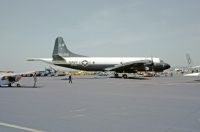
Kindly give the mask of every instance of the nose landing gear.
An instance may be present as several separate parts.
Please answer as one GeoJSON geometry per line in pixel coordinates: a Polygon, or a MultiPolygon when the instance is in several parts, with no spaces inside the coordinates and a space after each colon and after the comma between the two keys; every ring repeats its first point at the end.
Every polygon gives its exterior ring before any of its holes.
{"type": "Polygon", "coordinates": [[[18,87],[22,87],[21,86],[18,82],[16,86],[18,87]]]}

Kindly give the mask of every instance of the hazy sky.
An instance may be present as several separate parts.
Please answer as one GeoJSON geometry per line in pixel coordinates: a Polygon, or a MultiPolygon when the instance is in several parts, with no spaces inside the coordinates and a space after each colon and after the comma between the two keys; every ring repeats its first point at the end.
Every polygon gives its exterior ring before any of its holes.
{"type": "Polygon", "coordinates": [[[199,15],[200,11],[200,0],[0,0],[0,57],[1,55],[0,69],[20,71],[35,70],[42,70],[46,65],[41,62],[27,62],[26,59],[32,57],[51,57],[56,36],[62,36],[69,49],[80,54],[91,56],[149,56],[159,57],[173,66],[182,66],[186,65],[185,53],[190,53],[193,60],[196,65],[200,65],[200,19],[199,15]]]}

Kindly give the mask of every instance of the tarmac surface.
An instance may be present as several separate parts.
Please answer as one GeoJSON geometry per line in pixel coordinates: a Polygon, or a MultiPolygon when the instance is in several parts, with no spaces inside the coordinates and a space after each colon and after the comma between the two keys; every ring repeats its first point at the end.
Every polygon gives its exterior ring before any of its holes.
{"type": "Polygon", "coordinates": [[[67,80],[62,80],[63,77],[50,77],[38,78],[37,88],[33,88],[33,78],[25,78],[19,83],[23,86],[19,88],[15,87],[10,88],[6,87],[0,87],[0,132],[38,132],[42,131],[49,132],[200,132],[200,81],[194,81],[196,78],[178,77],[159,77],[143,79],[134,79],[94,78],[91,76],[76,76],[73,80],[73,84],[69,84],[67,80]]]}

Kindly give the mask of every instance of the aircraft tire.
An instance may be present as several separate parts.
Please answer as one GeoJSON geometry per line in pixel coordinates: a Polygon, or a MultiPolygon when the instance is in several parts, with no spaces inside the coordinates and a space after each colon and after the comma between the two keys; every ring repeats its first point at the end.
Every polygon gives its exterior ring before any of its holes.
{"type": "Polygon", "coordinates": [[[116,78],[120,77],[119,76],[118,73],[115,73],[114,76],[116,78]]]}
{"type": "Polygon", "coordinates": [[[19,84],[17,84],[17,87],[21,87],[21,85],[19,84]]]}
{"type": "Polygon", "coordinates": [[[11,83],[7,85],[10,87],[12,87],[11,83]]]}
{"type": "Polygon", "coordinates": [[[128,78],[127,74],[124,74],[121,76],[125,79],[127,79],[128,78]]]}

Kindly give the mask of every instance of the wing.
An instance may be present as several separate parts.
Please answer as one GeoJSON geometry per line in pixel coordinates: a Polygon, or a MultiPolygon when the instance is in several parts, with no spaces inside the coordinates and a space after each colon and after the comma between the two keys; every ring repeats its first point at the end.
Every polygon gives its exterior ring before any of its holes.
{"type": "Polygon", "coordinates": [[[199,77],[200,75],[200,73],[192,73],[190,74],[186,74],[183,76],[190,77],[199,77]]]}
{"type": "Polygon", "coordinates": [[[5,80],[9,80],[9,82],[14,83],[15,82],[19,82],[17,81],[21,80],[22,76],[27,75],[33,74],[36,72],[34,71],[28,71],[30,72],[16,73],[6,73],[0,74],[1,79],[5,80]]]}
{"type": "Polygon", "coordinates": [[[20,76],[32,75],[36,73],[36,71],[29,71],[27,72],[15,73],[13,73],[17,76],[22,75],[20,76]]]}
{"type": "Polygon", "coordinates": [[[193,69],[200,68],[200,64],[199,66],[190,67],[193,69]]]}
{"type": "Polygon", "coordinates": [[[117,65],[113,66],[115,67],[106,68],[105,70],[109,71],[124,72],[131,73],[139,71],[144,71],[145,69],[145,65],[150,64],[152,64],[152,61],[148,60],[141,60],[137,61],[133,61],[117,65]]]}

